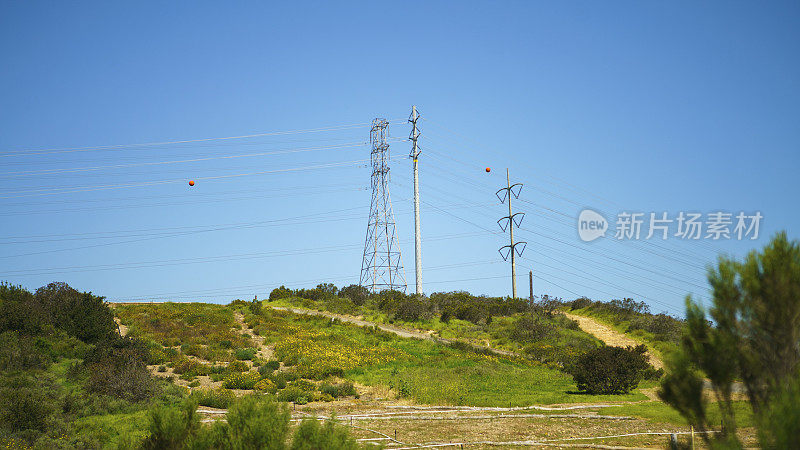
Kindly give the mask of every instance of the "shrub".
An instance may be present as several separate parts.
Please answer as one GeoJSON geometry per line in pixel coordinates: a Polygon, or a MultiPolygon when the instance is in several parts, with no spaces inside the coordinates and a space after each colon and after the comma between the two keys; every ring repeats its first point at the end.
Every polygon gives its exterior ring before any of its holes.
{"type": "Polygon", "coordinates": [[[366,287],[359,285],[353,284],[343,288],[339,292],[338,296],[349,298],[351,302],[355,305],[360,306],[364,305],[369,296],[369,292],[366,287]]]}
{"type": "Polygon", "coordinates": [[[223,387],[229,389],[247,389],[245,390],[253,389],[255,385],[260,379],[260,375],[255,372],[247,372],[245,373],[233,373],[226,376],[223,380],[223,387]]]}
{"type": "Polygon", "coordinates": [[[568,304],[571,310],[582,309],[591,306],[594,302],[590,299],[585,297],[581,297],[570,302],[568,304]]]}
{"type": "Polygon", "coordinates": [[[72,335],[86,342],[92,343],[97,342],[118,329],[113,317],[113,313],[104,302],[104,297],[95,296],[90,293],[76,291],[65,283],[51,283],[46,286],[39,288],[34,295],[36,301],[48,311],[50,323],[72,335]]]}
{"type": "Polygon", "coordinates": [[[0,379],[0,420],[0,430],[5,429],[12,433],[20,432],[26,430],[46,431],[56,408],[54,401],[56,394],[52,389],[53,381],[42,378],[37,379],[27,374],[22,374],[0,379]]]}
{"type": "Polygon", "coordinates": [[[265,363],[258,369],[259,373],[265,376],[270,374],[276,370],[280,367],[280,361],[270,360],[265,363]]]}
{"type": "Polygon", "coordinates": [[[277,392],[277,400],[284,402],[293,402],[299,404],[303,404],[308,403],[309,399],[313,398],[313,392],[305,391],[299,387],[295,386],[289,386],[277,392]]]}
{"type": "Polygon", "coordinates": [[[617,394],[626,393],[637,387],[649,365],[647,361],[646,348],[643,344],[638,346],[625,348],[606,346],[600,347],[590,351],[579,357],[576,363],[570,370],[579,390],[592,394],[617,394]]]}
{"type": "Polygon", "coordinates": [[[271,393],[276,393],[277,389],[275,385],[271,380],[267,378],[263,378],[257,382],[254,386],[255,390],[263,391],[271,393]]]}
{"type": "Polygon", "coordinates": [[[317,419],[309,418],[305,418],[300,424],[294,434],[291,447],[292,450],[313,450],[318,449],[341,450],[357,450],[361,448],[355,438],[349,435],[348,430],[344,427],[336,425],[332,420],[327,420],[323,426],[317,419]]]}
{"type": "Polygon", "coordinates": [[[227,415],[227,419],[231,443],[230,448],[249,449],[284,449],[286,440],[289,430],[290,413],[286,405],[280,405],[268,396],[247,396],[232,405],[227,415]]]}
{"type": "Polygon", "coordinates": [[[15,331],[7,331],[0,334],[0,371],[14,371],[36,369],[45,369],[50,362],[50,357],[39,350],[34,344],[34,339],[26,336],[21,336],[15,331]]]}
{"type": "Polygon", "coordinates": [[[252,360],[258,351],[254,348],[241,348],[235,350],[235,356],[237,360],[252,360]]]}
{"type": "Polygon", "coordinates": [[[191,399],[195,401],[200,405],[215,408],[226,409],[236,400],[236,397],[232,391],[225,389],[199,389],[192,392],[191,399]]]}
{"type": "Polygon", "coordinates": [[[326,310],[331,312],[343,314],[356,314],[358,311],[358,307],[352,300],[347,297],[331,297],[326,299],[325,300],[324,305],[326,310]]]}
{"type": "Polygon", "coordinates": [[[244,372],[249,370],[249,368],[248,364],[243,361],[234,361],[230,363],[229,363],[226,370],[231,373],[236,372],[244,372]]]}
{"type": "Polygon", "coordinates": [[[320,391],[324,394],[330,395],[331,397],[336,398],[350,396],[355,396],[356,392],[355,388],[352,382],[348,381],[343,383],[335,384],[323,383],[320,387],[320,391]]]}
{"type": "Polygon", "coordinates": [[[282,285],[281,286],[272,290],[269,296],[269,301],[273,301],[281,299],[293,297],[294,295],[293,290],[289,289],[282,285]]]}
{"type": "Polygon", "coordinates": [[[91,391],[133,401],[141,401],[154,395],[157,391],[157,387],[146,366],[146,362],[149,352],[143,342],[132,338],[109,335],[114,337],[97,343],[93,349],[88,352],[83,363],[89,374],[89,379],[86,386],[91,391]]]}
{"type": "Polygon", "coordinates": [[[185,448],[185,442],[200,429],[200,418],[196,411],[197,404],[192,401],[188,401],[179,406],[158,406],[150,410],[149,415],[148,436],[141,445],[145,449],[164,449],[168,450],[185,448]]]}
{"type": "Polygon", "coordinates": [[[305,391],[316,391],[316,386],[314,382],[310,380],[306,379],[299,379],[292,382],[291,385],[299,388],[305,391]]]}

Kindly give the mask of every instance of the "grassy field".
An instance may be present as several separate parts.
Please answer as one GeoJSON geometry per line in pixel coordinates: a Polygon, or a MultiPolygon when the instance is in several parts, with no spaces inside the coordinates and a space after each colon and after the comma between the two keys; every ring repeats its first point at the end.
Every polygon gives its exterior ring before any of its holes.
{"type": "Polygon", "coordinates": [[[319,378],[329,374],[338,374],[366,385],[390,387],[399,395],[420,403],[485,406],[522,406],[536,404],[606,401],[631,401],[647,399],[642,393],[602,396],[578,394],[571,376],[544,364],[517,358],[504,358],[471,349],[467,346],[455,348],[424,340],[403,338],[372,328],[360,327],[325,318],[272,311],[262,315],[247,315],[245,319],[255,333],[276,344],[276,356],[308,378],[319,378]]]}

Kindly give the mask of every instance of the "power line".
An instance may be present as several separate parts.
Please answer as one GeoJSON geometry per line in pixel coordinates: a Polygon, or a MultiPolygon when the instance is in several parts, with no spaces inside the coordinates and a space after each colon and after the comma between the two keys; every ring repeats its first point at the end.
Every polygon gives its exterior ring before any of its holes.
{"type": "MultiPolygon", "coordinates": [[[[187,182],[185,178],[176,178],[174,179],[157,180],[132,183],[113,184],[84,186],[74,187],[57,187],[12,191],[0,192],[0,194],[22,194],[20,195],[0,195],[0,199],[67,194],[79,192],[83,192],[109,190],[121,189],[133,187],[143,187],[187,182]]],[[[291,168],[267,170],[243,173],[223,175],[199,177],[193,178],[198,181],[225,179],[258,175],[283,173],[341,167],[362,165],[369,160],[357,160],[309,165],[291,168]]]]}
{"type": "Polygon", "coordinates": [[[16,178],[29,176],[48,175],[93,171],[101,171],[105,169],[118,169],[134,167],[167,165],[170,164],[179,164],[201,162],[207,161],[244,158],[279,155],[330,149],[356,148],[366,145],[366,142],[354,142],[345,144],[299,148],[292,148],[266,152],[249,153],[245,154],[221,155],[178,160],[145,162],[97,166],[54,169],[44,169],[36,171],[21,171],[0,173],[0,178],[16,178]]]}
{"type": "MultiPolygon", "coordinates": [[[[150,142],[130,144],[122,144],[98,146],[55,148],[15,151],[8,152],[0,155],[0,157],[12,157],[62,153],[84,152],[110,150],[130,149],[159,146],[167,145],[230,140],[245,139],[258,137],[282,135],[312,133],[332,131],[361,127],[370,123],[359,123],[317,128],[297,130],[266,132],[242,135],[221,137],[175,140],[150,142]]],[[[392,122],[398,122],[400,119],[393,119],[392,122]]]]}

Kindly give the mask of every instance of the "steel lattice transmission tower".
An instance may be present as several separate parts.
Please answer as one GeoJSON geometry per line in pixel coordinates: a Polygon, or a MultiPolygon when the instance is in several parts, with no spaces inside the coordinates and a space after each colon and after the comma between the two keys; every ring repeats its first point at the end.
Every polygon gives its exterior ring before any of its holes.
{"type": "Polygon", "coordinates": [[[405,292],[407,287],[401,259],[401,253],[396,234],[396,228],[388,186],[390,176],[388,163],[389,159],[388,128],[389,123],[386,119],[378,118],[373,120],[370,135],[371,145],[371,164],[372,168],[371,181],[372,193],[371,206],[367,229],[359,284],[375,293],[386,288],[405,292]]]}

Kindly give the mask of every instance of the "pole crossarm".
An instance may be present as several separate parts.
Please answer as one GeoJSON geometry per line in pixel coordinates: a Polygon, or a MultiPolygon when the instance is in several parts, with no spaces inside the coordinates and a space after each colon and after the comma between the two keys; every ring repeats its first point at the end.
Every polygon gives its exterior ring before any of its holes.
{"type": "Polygon", "coordinates": [[[518,241],[511,245],[506,245],[502,247],[498,250],[505,261],[507,261],[512,248],[518,256],[522,256],[522,254],[527,246],[527,241],[518,241]],[[522,245],[522,249],[517,249],[517,245],[522,245]],[[502,250],[507,249],[505,253],[502,250]]]}
{"type": "Polygon", "coordinates": [[[517,212],[510,216],[506,216],[501,218],[497,222],[504,233],[509,225],[510,221],[514,220],[513,221],[517,228],[521,227],[522,220],[524,219],[525,213],[523,212],[517,212]],[[516,217],[519,216],[519,219],[516,217]]]}
{"type": "Polygon", "coordinates": [[[515,242],[514,237],[514,227],[520,228],[525,213],[520,212],[514,213],[512,209],[511,201],[512,197],[518,199],[523,185],[522,183],[516,183],[512,184],[510,181],[510,172],[507,167],[507,186],[497,190],[495,194],[502,204],[507,202],[508,210],[508,215],[501,218],[496,222],[504,232],[508,229],[510,240],[510,244],[502,247],[498,250],[503,259],[507,261],[510,256],[511,264],[512,298],[517,298],[516,277],[516,268],[515,255],[521,256],[528,242],[515,242]],[[519,244],[522,245],[522,249],[517,248],[519,244]]]}

